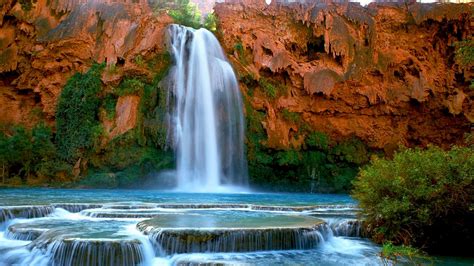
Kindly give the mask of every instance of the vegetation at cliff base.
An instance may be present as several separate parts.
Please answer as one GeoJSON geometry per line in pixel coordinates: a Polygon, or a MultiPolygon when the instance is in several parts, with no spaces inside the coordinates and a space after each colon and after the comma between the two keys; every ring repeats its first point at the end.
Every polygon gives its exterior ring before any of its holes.
{"type": "Polygon", "coordinates": [[[8,184],[20,185],[25,182],[31,185],[46,183],[53,183],[62,177],[69,176],[72,168],[68,164],[63,162],[58,157],[51,128],[42,123],[38,123],[32,130],[28,130],[23,127],[17,126],[4,129],[0,134],[0,160],[1,166],[2,184],[8,184]]]}
{"type": "Polygon", "coordinates": [[[329,136],[321,132],[311,130],[309,126],[305,125],[298,114],[285,111],[284,119],[298,124],[302,132],[300,136],[304,138],[304,144],[300,149],[291,148],[284,150],[279,150],[266,147],[267,136],[262,124],[266,116],[265,112],[253,109],[249,102],[245,102],[247,124],[246,141],[250,182],[253,185],[262,189],[278,191],[323,192],[347,193],[352,187],[352,181],[357,174],[359,167],[368,162],[370,153],[366,147],[359,139],[352,137],[338,142],[330,140],[329,136]]]}
{"type": "Polygon", "coordinates": [[[358,200],[367,225],[374,240],[380,243],[389,241],[396,245],[411,245],[431,252],[444,253],[467,253],[474,244],[474,237],[472,229],[474,225],[474,213],[473,209],[474,195],[474,147],[453,147],[449,152],[436,147],[430,147],[424,150],[420,149],[404,149],[394,155],[394,160],[374,158],[369,165],[360,172],[354,184],[353,196],[358,200]]]}
{"type": "Polygon", "coordinates": [[[148,174],[161,169],[174,167],[174,159],[172,153],[166,150],[165,143],[166,131],[164,122],[166,109],[166,94],[159,84],[167,72],[171,63],[169,53],[161,54],[142,62],[154,75],[154,79],[139,77],[124,77],[115,88],[104,85],[100,80],[106,64],[93,64],[87,72],[74,74],[67,82],[59,97],[56,113],[56,132],[49,126],[42,122],[30,129],[18,126],[4,125],[0,130],[0,172],[2,184],[12,186],[31,185],[102,187],[109,188],[134,186],[142,184],[148,174]],[[137,122],[134,128],[111,139],[108,132],[116,126],[116,108],[120,97],[139,97],[140,101],[137,112],[137,122]],[[105,122],[109,123],[111,128],[106,129],[105,122]]]}
{"type": "Polygon", "coordinates": [[[72,163],[83,154],[85,150],[91,148],[94,144],[95,139],[101,134],[101,125],[98,119],[98,111],[100,104],[100,100],[97,95],[101,89],[102,85],[101,80],[101,74],[106,64],[95,64],[85,73],[76,73],[73,77],[69,79],[59,98],[56,115],[56,139],[58,150],[58,155],[63,159],[72,163]]]}

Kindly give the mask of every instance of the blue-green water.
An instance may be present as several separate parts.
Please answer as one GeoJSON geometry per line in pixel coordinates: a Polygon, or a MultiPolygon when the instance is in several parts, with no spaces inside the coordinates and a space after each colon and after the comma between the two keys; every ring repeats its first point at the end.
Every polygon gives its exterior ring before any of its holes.
{"type": "MultiPolygon", "coordinates": [[[[202,193],[182,193],[147,190],[20,189],[0,189],[0,265],[181,265],[185,264],[262,265],[380,265],[392,263],[379,259],[380,247],[369,240],[360,237],[356,220],[357,202],[348,195],[261,193],[210,194],[202,193]]],[[[469,258],[434,258],[434,265],[473,265],[474,260],[469,258]]]]}
{"type": "Polygon", "coordinates": [[[192,203],[196,204],[201,203],[237,203],[267,205],[298,206],[328,204],[353,204],[357,203],[349,195],[327,194],[317,194],[251,193],[187,193],[167,192],[151,190],[104,190],[82,189],[0,189],[0,206],[15,205],[24,205],[60,203],[93,203],[116,202],[142,202],[165,203],[192,203]]]}

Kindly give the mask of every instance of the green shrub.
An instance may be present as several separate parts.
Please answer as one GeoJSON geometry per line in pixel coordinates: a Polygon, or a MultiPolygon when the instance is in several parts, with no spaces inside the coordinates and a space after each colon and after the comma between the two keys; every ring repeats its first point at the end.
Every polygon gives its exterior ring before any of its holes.
{"type": "MultiPolygon", "coordinates": [[[[36,165],[35,169],[36,173],[37,176],[41,178],[45,178],[50,181],[54,181],[60,177],[64,177],[68,180],[71,178],[72,174],[72,169],[73,167],[69,164],[63,161],[55,159],[50,159],[52,160],[43,161],[36,165]]],[[[63,185],[65,184],[60,184],[63,185]]]]}
{"type": "Polygon", "coordinates": [[[278,165],[283,166],[295,166],[299,165],[301,161],[301,157],[300,153],[294,150],[289,150],[285,151],[277,152],[276,155],[278,165]]]}
{"type": "Polygon", "coordinates": [[[329,145],[329,139],[327,135],[321,132],[312,132],[314,133],[310,133],[305,140],[305,144],[310,148],[314,148],[322,150],[327,150],[329,145]]]}
{"type": "Polygon", "coordinates": [[[284,108],[282,111],[282,115],[283,117],[286,121],[298,124],[301,120],[301,117],[299,113],[289,111],[287,108],[284,108]]]}
{"type": "Polygon", "coordinates": [[[0,163],[2,168],[1,169],[2,180],[2,184],[5,184],[8,173],[8,167],[10,155],[9,152],[9,142],[7,136],[2,132],[0,132],[0,163]]]}
{"type": "Polygon", "coordinates": [[[262,189],[281,191],[294,191],[339,193],[351,191],[352,182],[356,175],[359,167],[364,160],[356,160],[356,155],[368,159],[368,152],[363,143],[355,139],[343,142],[331,148],[329,137],[321,132],[311,132],[306,139],[302,150],[289,149],[284,151],[278,151],[266,147],[267,136],[262,124],[265,119],[266,114],[261,111],[254,110],[248,101],[245,101],[246,113],[246,142],[250,183],[262,189]]]}
{"type": "Polygon", "coordinates": [[[104,99],[102,105],[103,103],[103,108],[104,108],[106,112],[107,118],[108,119],[110,120],[115,118],[116,113],[117,97],[113,96],[115,95],[108,94],[104,99]]]}
{"type": "Polygon", "coordinates": [[[430,261],[430,258],[422,251],[418,249],[414,248],[410,246],[400,245],[402,246],[396,246],[389,242],[383,244],[381,253],[380,254],[381,257],[387,265],[396,264],[401,263],[408,262],[413,265],[424,265],[425,262],[430,261]]]}
{"type": "Polygon", "coordinates": [[[236,53],[238,57],[238,59],[242,65],[248,65],[248,62],[245,55],[245,49],[241,41],[239,39],[239,41],[235,43],[233,48],[236,53]]]}
{"type": "Polygon", "coordinates": [[[433,146],[425,150],[417,149],[406,149],[395,154],[393,160],[380,159],[376,158],[371,161],[370,165],[362,170],[354,183],[353,195],[358,200],[367,224],[376,242],[390,241],[397,245],[401,244],[413,246],[435,252],[448,253],[469,252],[470,247],[474,246],[473,239],[474,217],[473,213],[474,189],[473,183],[474,175],[474,149],[455,147],[448,152],[433,146]]]}
{"type": "Polygon", "coordinates": [[[196,4],[192,3],[188,0],[177,0],[175,9],[169,11],[168,13],[173,19],[175,23],[197,29],[201,27],[201,16],[198,8],[196,4]]]}
{"type": "Polygon", "coordinates": [[[139,66],[144,66],[144,60],[142,56],[143,55],[137,55],[134,59],[135,64],[139,66]]]}
{"type": "Polygon", "coordinates": [[[114,173],[102,172],[97,172],[99,173],[92,172],[79,182],[79,185],[82,186],[96,188],[117,188],[118,186],[118,182],[115,174],[114,173]]]}
{"type": "Polygon", "coordinates": [[[267,95],[268,96],[272,99],[275,99],[277,96],[277,87],[270,81],[265,78],[260,78],[259,80],[259,84],[260,86],[267,95]]]}
{"type": "Polygon", "coordinates": [[[17,173],[18,176],[25,177],[29,176],[32,169],[32,162],[34,157],[33,152],[33,144],[31,140],[31,133],[22,127],[14,127],[13,130],[13,135],[9,139],[9,151],[10,160],[9,158],[10,167],[14,167],[16,169],[12,169],[17,173]]]}
{"type": "Polygon", "coordinates": [[[455,43],[455,47],[457,48],[455,58],[458,63],[459,64],[463,66],[472,66],[474,63],[474,39],[467,39],[469,40],[465,40],[455,43]]]}
{"type": "Polygon", "coordinates": [[[203,27],[204,26],[207,29],[212,32],[216,32],[217,31],[218,19],[215,13],[210,13],[206,16],[203,27]]]}
{"type": "MultiPolygon", "coordinates": [[[[455,59],[458,64],[463,68],[467,69],[472,68],[473,65],[474,67],[474,39],[469,39],[465,40],[455,43],[456,52],[455,50],[455,59]]],[[[469,88],[474,89],[474,80],[471,80],[471,84],[469,88]]]]}
{"type": "Polygon", "coordinates": [[[120,84],[118,88],[116,90],[116,94],[120,96],[131,95],[138,95],[142,92],[145,87],[145,83],[141,80],[136,78],[125,78],[120,84]]]}
{"type": "Polygon", "coordinates": [[[146,61],[148,69],[153,72],[155,73],[155,79],[157,79],[161,80],[167,74],[172,62],[172,58],[170,53],[169,52],[165,52],[156,55],[152,58],[151,59],[146,61]]]}
{"type": "Polygon", "coordinates": [[[85,150],[91,148],[95,142],[95,134],[99,125],[98,116],[98,109],[100,105],[100,100],[97,95],[100,91],[102,86],[101,79],[101,73],[106,65],[94,64],[86,74],[77,73],[69,79],[59,98],[56,114],[56,139],[58,154],[61,158],[72,163],[83,154],[85,150]]]}
{"type": "Polygon", "coordinates": [[[40,176],[53,178],[53,174],[46,174],[45,168],[53,169],[54,165],[50,162],[55,162],[55,164],[62,164],[56,161],[57,156],[51,128],[42,123],[38,123],[31,131],[20,126],[16,126],[9,129],[10,136],[6,136],[4,133],[0,133],[0,156],[2,183],[6,183],[8,177],[16,176],[25,180],[31,177],[40,176]]]}
{"type": "Polygon", "coordinates": [[[369,154],[367,150],[366,145],[360,140],[352,136],[349,140],[341,142],[332,149],[331,153],[340,160],[344,160],[351,163],[358,164],[363,164],[369,162],[369,154]]]}

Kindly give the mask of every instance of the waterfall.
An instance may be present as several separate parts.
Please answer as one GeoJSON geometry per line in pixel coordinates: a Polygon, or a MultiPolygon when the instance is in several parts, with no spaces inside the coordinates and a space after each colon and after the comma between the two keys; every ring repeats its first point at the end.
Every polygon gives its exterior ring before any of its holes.
{"type": "Polygon", "coordinates": [[[169,125],[172,130],[171,138],[177,155],[177,185],[179,190],[187,191],[220,192],[223,187],[245,187],[247,183],[247,173],[246,160],[244,156],[244,124],[240,92],[234,72],[226,58],[218,41],[213,34],[205,29],[196,30],[178,25],[172,25],[168,28],[170,43],[170,49],[175,61],[175,65],[171,73],[173,79],[173,83],[169,91],[169,125]]]}

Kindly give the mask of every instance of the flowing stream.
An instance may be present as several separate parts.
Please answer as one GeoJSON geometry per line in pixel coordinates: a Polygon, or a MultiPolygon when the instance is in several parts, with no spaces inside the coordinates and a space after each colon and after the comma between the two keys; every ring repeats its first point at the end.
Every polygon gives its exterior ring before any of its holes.
{"type": "MultiPolygon", "coordinates": [[[[392,264],[379,258],[380,247],[365,238],[357,220],[357,206],[355,201],[346,195],[248,193],[185,193],[154,191],[120,190],[13,189],[2,189],[0,195],[0,265],[198,265],[202,264],[221,265],[384,265],[392,264]]],[[[474,261],[461,259],[449,260],[443,259],[439,265],[471,265],[474,261]]]]}

